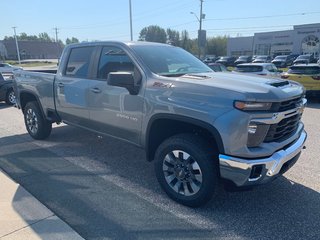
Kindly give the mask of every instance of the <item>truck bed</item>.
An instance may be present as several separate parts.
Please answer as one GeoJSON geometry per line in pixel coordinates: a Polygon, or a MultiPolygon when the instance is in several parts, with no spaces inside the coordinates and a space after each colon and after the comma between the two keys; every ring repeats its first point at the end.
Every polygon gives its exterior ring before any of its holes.
{"type": "Polygon", "coordinates": [[[19,70],[14,73],[15,79],[16,87],[19,88],[21,93],[26,92],[30,92],[35,93],[36,96],[39,96],[39,100],[44,110],[45,109],[55,109],[54,104],[54,80],[56,74],[39,72],[34,72],[22,70],[19,70]]]}

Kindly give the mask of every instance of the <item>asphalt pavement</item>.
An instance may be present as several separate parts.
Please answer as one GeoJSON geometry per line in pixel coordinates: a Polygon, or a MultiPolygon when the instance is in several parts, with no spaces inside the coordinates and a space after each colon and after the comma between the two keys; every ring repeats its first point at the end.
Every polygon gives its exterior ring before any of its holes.
{"type": "Polygon", "coordinates": [[[319,160],[320,150],[319,146],[320,124],[320,103],[310,103],[304,113],[303,120],[309,135],[306,143],[307,147],[294,167],[282,177],[271,183],[249,191],[237,192],[227,192],[223,189],[219,189],[219,195],[205,206],[195,209],[184,207],[170,200],[160,188],[156,180],[152,164],[146,161],[144,151],[136,147],[114,139],[62,124],[54,127],[51,135],[46,141],[35,141],[27,133],[24,126],[22,113],[18,110],[0,103],[0,168],[22,187],[30,193],[55,215],[85,239],[320,239],[320,165],[319,160]]]}

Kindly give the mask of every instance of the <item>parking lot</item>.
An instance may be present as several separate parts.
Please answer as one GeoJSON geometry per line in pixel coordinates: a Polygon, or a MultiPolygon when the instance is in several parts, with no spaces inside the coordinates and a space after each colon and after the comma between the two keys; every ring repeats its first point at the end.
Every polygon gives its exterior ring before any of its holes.
{"type": "Polygon", "coordinates": [[[0,103],[0,168],[32,194],[53,212],[67,223],[85,239],[320,239],[320,165],[319,161],[320,151],[319,145],[320,127],[320,103],[309,103],[304,113],[303,119],[308,135],[306,147],[296,165],[287,173],[270,184],[249,191],[235,192],[227,192],[223,189],[219,190],[219,196],[203,207],[195,209],[188,208],[171,201],[160,188],[154,175],[153,164],[146,161],[143,150],[123,142],[66,125],[55,125],[51,135],[46,141],[35,141],[26,133],[22,113],[16,109],[0,103]]]}

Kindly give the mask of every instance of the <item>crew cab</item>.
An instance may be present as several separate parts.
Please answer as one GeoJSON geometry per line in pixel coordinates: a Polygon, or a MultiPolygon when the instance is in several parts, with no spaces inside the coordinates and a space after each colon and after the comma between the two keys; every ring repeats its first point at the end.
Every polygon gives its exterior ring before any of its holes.
{"type": "Polygon", "coordinates": [[[155,162],[155,174],[161,186],[169,197],[182,204],[194,207],[203,205],[214,196],[218,184],[223,183],[231,184],[237,187],[252,186],[269,182],[289,169],[299,157],[307,136],[301,118],[306,101],[304,87],[292,81],[233,73],[215,72],[191,54],[180,48],[164,44],[141,42],[109,42],[70,44],[63,51],[57,73],[53,74],[21,71],[15,72],[14,84],[16,93],[17,106],[22,110],[27,131],[35,139],[47,139],[52,131],[52,124],[62,122],[121,139],[146,150],[146,160],[155,162]]]}

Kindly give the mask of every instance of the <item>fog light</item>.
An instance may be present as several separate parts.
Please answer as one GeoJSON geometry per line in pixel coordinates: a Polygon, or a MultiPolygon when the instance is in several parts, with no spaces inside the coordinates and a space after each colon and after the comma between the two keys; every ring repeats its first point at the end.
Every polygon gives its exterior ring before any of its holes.
{"type": "Polygon", "coordinates": [[[257,130],[258,127],[257,124],[253,123],[250,123],[248,126],[248,133],[251,134],[255,134],[257,130]]]}

